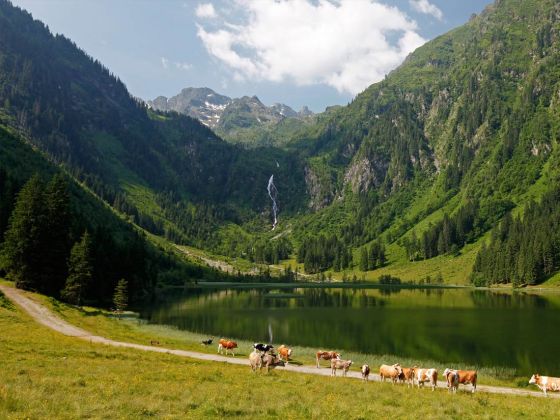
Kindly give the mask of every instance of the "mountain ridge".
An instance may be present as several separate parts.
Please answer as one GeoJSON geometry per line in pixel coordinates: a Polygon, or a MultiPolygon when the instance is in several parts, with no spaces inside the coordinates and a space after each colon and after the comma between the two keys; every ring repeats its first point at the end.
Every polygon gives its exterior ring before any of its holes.
{"type": "Polygon", "coordinates": [[[227,141],[254,146],[283,143],[278,140],[274,141],[265,139],[267,134],[276,130],[280,131],[282,127],[294,126],[294,128],[289,128],[288,135],[310,121],[315,114],[305,106],[297,112],[287,105],[278,103],[268,106],[264,105],[257,96],[243,96],[239,98],[232,98],[218,93],[207,87],[201,88],[190,87],[182,89],[180,93],[170,98],[162,96],[146,102],[150,108],[158,111],[167,112],[173,111],[197,119],[210,128],[227,141]]]}

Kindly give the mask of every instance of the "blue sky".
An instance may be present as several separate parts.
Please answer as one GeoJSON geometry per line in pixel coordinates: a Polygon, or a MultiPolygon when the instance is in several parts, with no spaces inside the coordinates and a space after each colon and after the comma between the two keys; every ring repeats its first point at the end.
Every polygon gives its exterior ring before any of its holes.
{"type": "Polygon", "coordinates": [[[214,1],[166,0],[162,1],[124,0],[12,0],[14,4],[23,8],[48,25],[52,32],[64,34],[89,54],[98,59],[125,82],[132,94],[144,99],[152,99],[158,95],[172,96],[185,87],[208,87],[228,96],[256,95],[267,105],[280,101],[298,109],[305,105],[316,111],[322,111],[326,106],[347,103],[359,92],[398,65],[407,54],[422,43],[466,22],[473,13],[479,13],[491,1],[487,0],[452,1],[448,0],[254,0],[214,1]]]}

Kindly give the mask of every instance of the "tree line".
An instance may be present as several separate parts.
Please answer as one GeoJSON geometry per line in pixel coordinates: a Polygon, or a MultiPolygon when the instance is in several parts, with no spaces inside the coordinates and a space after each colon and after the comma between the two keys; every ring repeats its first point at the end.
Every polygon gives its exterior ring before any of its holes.
{"type": "MultiPolygon", "coordinates": [[[[99,230],[93,235],[81,226],[72,211],[69,187],[63,175],[55,174],[46,185],[36,173],[23,186],[15,196],[8,221],[3,232],[3,241],[0,254],[0,265],[7,277],[15,282],[16,287],[58,297],[67,302],[80,305],[87,299],[96,300],[112,294],[98,295],[114,287],[120,274],[124,272],[134,277],[148,277],[151,281],[153,273],[148,272],[145,262],[147,252],[142,239],[138,237],[131,243],[124,246],[115,244],[107,233],[99,230]],[[120,257],[120,261],[114,260],[116,256],[120,257]],[[137,268],[131,270],[131,265],[137,268]]],[[[2,170],[0,186],[14,185],[2,170]]],[[[147,278],[135,278],[134,286],[138,289],[147,278]]]]}
{"type": "Polygon", "coordinates": [[[304,263],[304,269],[306,273],[318,273],[327,270],[331,268],[335,271],[339,271],[348,268],[352,265],[352,255],[351,248],[348,247],[340,240],[335,235],[327,236],[321,234],[316,237],[309,237],[304,239],[298,250],[297,257],[297,263],[304,263]]]}
{"type": "Polygon", "coordinates": [[[256,241],[253,245],[248,248],[247,254],[252,262],[264,264],[277,264],[282,260],[288,259],[292,250],[292,243],[285,237],[281,237],[274,240],[268,240],[268,239],[256,241]]]}
{"type": "Polygon", "coordinates": [[[360,251],[359,267],[361,271],[365,271],[374,270],[385,265],[386,261],[386,257],[385,248],[384,244],[379,240],[371,244],[369,248],[366,246],[362,247],[360,251]]]}
{"type": "Polygon", "coordinates": [[[409,260],[414,261],[432,258],[441,255],[458,253],[461,248],[477,239],[514,206],[509,200],[489,200],[482,205],[477,200],[472,200],[460,207],[451,217],[447,214],[437,223],[429,225],[427,229],[419,238],[413,230],[411,237],[404,237],[402,244],[406,251],[409,260]]]}
{"type": "Polygon", "coordinates": [[[511,213],[505,216],[499,226],[493,230],[489,243],[483,245],[476,258],[471,279],[474,284],[480,286],[501,283],[511,283],[515,286],[538,284],[547,279],[560,269],[560,189],[556,189],[544,195],[540,203],[532,202],[527,205],[522,216],[512,217],[511,213]]]}

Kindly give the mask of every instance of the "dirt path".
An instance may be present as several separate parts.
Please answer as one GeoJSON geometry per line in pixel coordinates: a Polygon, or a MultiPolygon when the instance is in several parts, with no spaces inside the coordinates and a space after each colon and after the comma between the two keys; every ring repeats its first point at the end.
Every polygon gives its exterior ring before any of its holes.
{"type": "MultiPolygon", "coordinates": [[[[0,285],[0,291],[8,298],[26,312],[39,323],[66,336],[75,337],[92,343],[96,343],[119,347],[124,347],[147,351],[177,355],[183,357],[248,366],[248,359],[242,358],[227,357],[214,354],[207,354],[193,351],[179,350],[118,341],[94,335],[63,320],[51,312],[48,308],[25,296],[25,292],[5,285],[0,285]]],[[[522,390],[512,388],[478,385],[477,391],[500,394],[543,397],[543,392],[522,390]]],[[[330,376],[330,368],[325,368],[318,369],[311,366],[300,366],[288,365],[281,369],[289,371],[324,376],[330,376]]],[[[348,372],[348,377],[362,379],[359,372],[348,372]]],[[[376,374],[370,374],[370,380],[380,381],[380,377],[376,374]]],[[[438,388],[446,389],[445,382],[439,381],[438,388]]],[[[548,394],[553,398],[560,398],[559,394],[548,394]]],[[[470,391],[470,385],[463,389],[470,391]]]]}

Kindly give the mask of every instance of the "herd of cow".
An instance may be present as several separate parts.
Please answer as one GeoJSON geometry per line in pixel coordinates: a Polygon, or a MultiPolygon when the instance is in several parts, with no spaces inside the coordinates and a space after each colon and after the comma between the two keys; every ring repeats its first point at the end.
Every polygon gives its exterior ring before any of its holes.
{"type": "MultiPolygon", "coordinates": [[[[386,378],[394,383],[405,383],[410,387],[422,387],[428,382],[433,392],[437,386],[438,372],[435,368],[420,368],[416,366],[404,369],[399,363],[391,365],[380,365],[379,376],[384,383],[386,378]]],[[[265,367],[267,372],[277,366],[285,366],[292,355],[292,350],[284,345],[278,347],[278,354],[274,351],[274,347],[270,344],[254,343],[252,353],[248,356],[253,373],[265,367]]],[[[477,383],[477,370],[458,370],[446,368],[443,373],[443,377],[446,381],[448,390],[454,393],[457,391],[459,384],[470,385],[472,394],[476,391],[477,383]]],[[[319,360],[325,360],[330,362],[331,376],[336,376],[337,370],[341,370],[344,377],[352,365],[352,360],[343,360],[340,353],[333,351],[321,351],[316,352],[316,367],[320,368],[319,360]]],[[[547,391],[560,391],[560,378],[551,377],[535,374],[529,379],[529,384],[534,384],[547,395],[547,391]]],[[[225,351],[226,356],[230,352],[235,357],[234,350],[238,346],[235,341],[220,339],[218,346],[218,353],[225,351]]],[[[367,382],[369,380],[370,368],[366,363],[361,368],[362,379],[367,382]]],[[[202,343],[211,344],[211,340],[202,343]]]]}

